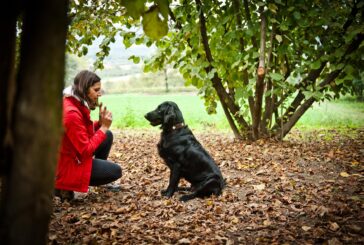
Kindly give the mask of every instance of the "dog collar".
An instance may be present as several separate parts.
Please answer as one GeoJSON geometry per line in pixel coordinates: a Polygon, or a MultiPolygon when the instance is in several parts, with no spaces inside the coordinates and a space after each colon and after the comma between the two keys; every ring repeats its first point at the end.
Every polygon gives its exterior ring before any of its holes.
{"type": "Polygon", "coordinates": [[[183,127],[184,127],[184,123],[182,122],[183,123],[179,123],[173,126],[172,129],[174,130],[179,129],[183,127]]]}

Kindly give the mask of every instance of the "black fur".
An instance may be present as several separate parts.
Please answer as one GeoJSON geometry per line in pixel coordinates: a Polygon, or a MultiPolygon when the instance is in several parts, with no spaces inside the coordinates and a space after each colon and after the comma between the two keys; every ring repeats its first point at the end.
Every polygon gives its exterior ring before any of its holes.
{"type": "Polygon", "coordinates": [[[178,188],[179,179],[184,178],[191,184],[192,193],[185,195],[180,198],[181,201],[187,201],[196,197],[204,197],[212,195],[220,195],[224,186],[224,181],[220,170],[210,155],[202,146],[194,136],[190,129],[184,125],[184,120],[181,112],[176,103],[168,101],[162,103],[154,110],[146,114],[145,117],[153,126],[161,125],[162,132],[160,141],[157,146],[159,154],[164,160],[170,171],[170,176],[168,188],[162,192],[162,196],[171,197],[178,188]]]}

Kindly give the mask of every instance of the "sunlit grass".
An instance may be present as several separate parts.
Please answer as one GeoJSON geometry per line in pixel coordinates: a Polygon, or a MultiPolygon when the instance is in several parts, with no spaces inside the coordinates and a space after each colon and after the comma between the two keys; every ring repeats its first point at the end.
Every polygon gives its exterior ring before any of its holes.
{"type": "Polygon", "coordinates": [[[358,103],[360,102],[337,100],[339,101],[325,102],[320,104],[316,104],[305,113],[296,125],[297,128],[304,129],[325,129],[348,128],[355,128],[364,127],[364,102],[358,103]]]}

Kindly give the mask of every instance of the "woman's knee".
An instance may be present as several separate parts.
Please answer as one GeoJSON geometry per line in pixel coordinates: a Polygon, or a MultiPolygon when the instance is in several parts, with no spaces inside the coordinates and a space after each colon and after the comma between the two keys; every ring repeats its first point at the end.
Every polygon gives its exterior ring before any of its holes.
{"type": "Polygon", "coordinates": [[[120,165],[115,163],[114,162],[115,166],[114,173],[115,175],[115,179],[118,179],[122,177],[122,169],[120,165]]]}
{"type": "Polygon", "coordinates": [[[123,177],[122,176],[122,169],[119,165],[119,178],[123,177]]]}

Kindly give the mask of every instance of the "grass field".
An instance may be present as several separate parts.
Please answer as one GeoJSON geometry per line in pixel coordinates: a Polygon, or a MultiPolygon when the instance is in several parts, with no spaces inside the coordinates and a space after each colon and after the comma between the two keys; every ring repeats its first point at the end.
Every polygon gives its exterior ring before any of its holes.
{"type": "MultiPolygon", "coordinates": [[[[204,130],[231,131],[221,107],[218,108],[218,113],[214,115],[208,115],[205,109],[203,100],[196,95],[188,94],[169,94],[157,95],[135,94],[112,94],[101,97],[101,101],[112,111],[114,120],[112,126],[115,128],[126,128],[153,129],[144,118],[145,113],[156,108],[160,103],[167,100],[176,102],[179,106],[184,116],[186,124],[194,130],[204,130]]],[[[364,127],[364,103],[362,103],[346,100],[338,100],[340,101],[326,102],[317,104],[312,108],[308,110],[297,124],[296,128],[301,130],[324,129],[332,129],[357,128],[364,127]]],[[[97,111],[93,111],[92,116],[95,120],[97,117],[97,111]]]]}
{"type": "MultiPolygon", "coordinates": [[[[177,103],[185,118],[185,123],[189,125],[191,128],[199,130],[208,129],[229,130],[229,126],[220,107],[217,114],[209,116],[205,110],[203,101],[198,96],[189,94],[172,94],[156,95],[134,94],[113,94],[111,95],[105,95],[100,99],[108,109],[112,111],[114,120],[112,126],[118,128],[138,128],[151,129],[152,127],[144,117],[145,114],[150,111],[155,109],[158,105],[164,101],[173,101],[177,103]]],[[[93,111],[93,118],[97,119],[97,111],[93,111]]]]}

